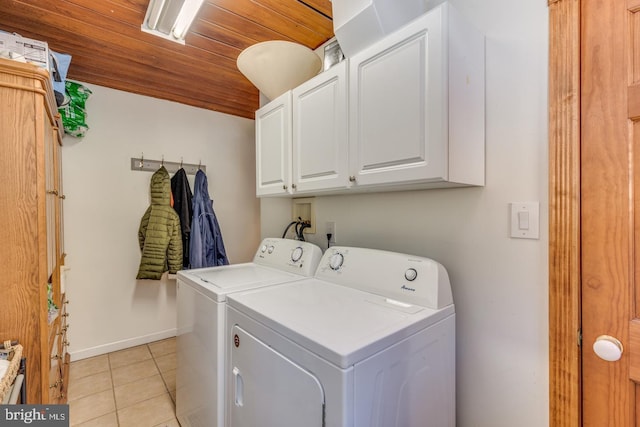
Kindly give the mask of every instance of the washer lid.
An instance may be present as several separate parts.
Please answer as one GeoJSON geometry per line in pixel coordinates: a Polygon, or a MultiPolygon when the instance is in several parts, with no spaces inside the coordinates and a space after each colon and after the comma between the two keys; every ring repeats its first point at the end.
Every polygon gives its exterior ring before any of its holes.
{"type": "Polygon", "coordinates": [[[373,294],[312,278],[278,286],[237,293],[229,296],[228,301],[229,305],[271,328],[302,346],[342,368],[346,368],[367,357],[453,314],[455,309],[453,305],[437,310],[406,304],[373,294]]]}
{"type": "Polygon", "coordinates": [[[302,279],[304,276],[288,272],[265,266],[258,265],[252,262],[246,263],[199,269],[177,271],[178,280],[203,292],[216,301],[225,301],[226,294],[260,287],[289,282],[302,279]]]}

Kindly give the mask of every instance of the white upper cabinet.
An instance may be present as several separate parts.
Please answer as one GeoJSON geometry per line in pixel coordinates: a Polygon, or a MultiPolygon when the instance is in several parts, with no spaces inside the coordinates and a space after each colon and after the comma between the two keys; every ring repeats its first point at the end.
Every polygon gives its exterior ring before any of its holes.
{"type": "Polygon", "coordinates": [[[293,195],[298,194],[348,188],[349,184],[348,178],[347,77],[347,61],[343,61],[292,90],[293,106],[292,110],[293,126],[292,152],[293,156],[293,195]]]}
{"type": "Polygon", "coordinates": [[[291,120],[291,92],[290,90],[256,111],[255,125],[256,129],[256,192],[258,196],[277,195],[286,195],[291,193],[291,137],[292,133],[291,120]]]}
{"type": "Polygon", "coordinates": [[[485,75],[484,36],[468,24],[448,2],[444,2],[406,25],[271,102],[256,112],[257,195],[299,195],[485,185],[485,75]]]}
{"type": "Polygon", "coordinates": [[[350,58],[349,138],[351,174],[355,180],[353,189],[382,185],[401,188],[422,188],[465,185],[484,185],[484,37],[466,23],[448,3],[444,3],[401,29],[350,58]]]}

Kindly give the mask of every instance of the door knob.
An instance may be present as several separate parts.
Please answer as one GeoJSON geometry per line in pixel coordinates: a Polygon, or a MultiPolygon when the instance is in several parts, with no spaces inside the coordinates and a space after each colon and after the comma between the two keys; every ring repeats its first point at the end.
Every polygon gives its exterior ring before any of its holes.
{"type": "Polygon", "coordinates": [[[621,342],[617,339],[611,336],[607,335],[602,335],[597,337],[593,345],[593,350],[601,359],[612,362],[620,359],[623,352],[623,346],[621,342]]]}

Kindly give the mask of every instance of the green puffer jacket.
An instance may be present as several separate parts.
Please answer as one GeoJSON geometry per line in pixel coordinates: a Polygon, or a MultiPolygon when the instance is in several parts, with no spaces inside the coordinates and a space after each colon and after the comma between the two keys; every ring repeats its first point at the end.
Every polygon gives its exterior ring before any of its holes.
{"type": "Polygon", "coordinates": [[[171,205],[171,196],[170,177],[163,165],[159,170],[154,173],[151,179],[150,191],[151,195],[151,204],[142,218],[138,233],[139,242],[142,253],[140,265],[136,279],[148,279],[159,280],[165,271],[175,273],[182,268],[183,254],[180,223],[179,217],[171,205]]]}

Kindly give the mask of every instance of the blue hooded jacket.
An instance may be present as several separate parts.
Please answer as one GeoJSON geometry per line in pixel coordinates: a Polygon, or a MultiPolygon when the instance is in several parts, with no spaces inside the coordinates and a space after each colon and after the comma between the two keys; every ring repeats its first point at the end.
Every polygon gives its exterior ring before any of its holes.
{"type": "Polygon", "coordinates": [[[209,198],[207,178],[204,172],[198,170],[195,177],[193,201],[193,215],[191,227],[189,258],[191,269],[224,265],[229,264],[224,245],[220,228],[215,214],[213,210],[213,201],[209,198]]]}

